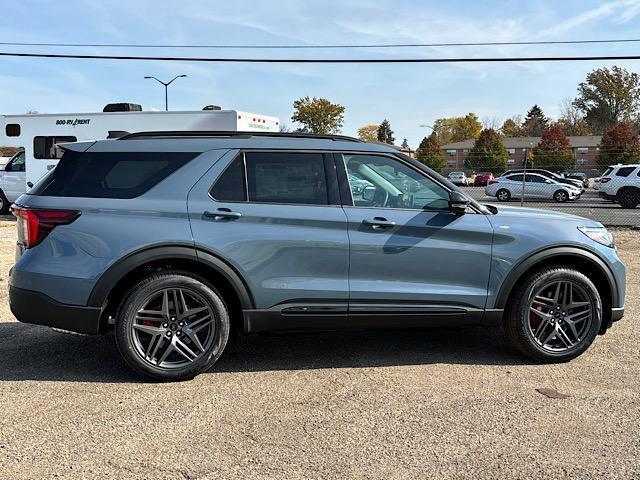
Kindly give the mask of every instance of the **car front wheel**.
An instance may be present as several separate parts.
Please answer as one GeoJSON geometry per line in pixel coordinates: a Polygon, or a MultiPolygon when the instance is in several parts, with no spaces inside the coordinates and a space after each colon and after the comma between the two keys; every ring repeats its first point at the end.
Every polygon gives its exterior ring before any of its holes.
{"type": "Polygon", "coordinates": [[[563,203],[567,201],[569,198],[569,196],[567,192],[563,190],[559,190],[555,192],[553,197],[555,201],[559,203],[563,203]]]}
{"type": "Polygon", "coordinates": [[[529,357],[542,362],[562,362],[570,360],[582,354],[592,343],[599,332],[602,319],[602,302],[599,292],[591,280],[583,274],[570,268],[560,267],[551,267],[529,276],[517,286],[507,310],[504,325],[508,337],[519,350],[529,357]]]}
{"type": "Polygon", "coordinates": [[[229,314],[222,298],[214,288],[203,279],[187,272],[174,271],[151,275],[134,285],[125,296],[116,315],[116,344],[126,363],[137,373],[161,381],[177,381],[190,379],[211,367],[221,355],[228,341],[230,325],[229,314]]]}
{"type": "Polygon", "coordinates": [[[509,191],[505,189],[501,189],[497,191],[496,196],[499,201],[506,202],[510,200],[511,199],[511,195],[509,191]]]}

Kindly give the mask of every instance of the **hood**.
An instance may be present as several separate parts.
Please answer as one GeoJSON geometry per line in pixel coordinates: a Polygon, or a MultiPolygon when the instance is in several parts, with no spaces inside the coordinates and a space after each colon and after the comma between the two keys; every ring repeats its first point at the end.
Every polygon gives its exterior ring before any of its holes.
{"type": "Polygon", "coordinates": [[[602,226],[600,223],[583,217],[556,211],[521,207],[513,207],[491,204],[497,209],[497,213],[489,217],[500,221],[504,221],[510,218],[516,221],[522,221],[536,219],[551,221],[555,220],[566,221],[570,221],[573,223],[579,223],[584,226],[602,226]]]}

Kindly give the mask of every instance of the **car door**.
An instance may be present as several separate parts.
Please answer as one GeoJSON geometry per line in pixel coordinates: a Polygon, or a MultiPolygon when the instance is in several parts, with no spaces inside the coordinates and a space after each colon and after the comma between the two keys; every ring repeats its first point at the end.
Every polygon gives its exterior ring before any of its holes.
{"type": "Polygon", "coordinates": [[[485,306],[490,269],[493,232],[492,227],[485,215],[469,208],[467,214],[454,214],[449,208],[449,189],[413,166],[394,156],[353,153],[344,152],[336,155],[342,198],[347,218],[350,241],[349,279],[350,299],[349,306],[350,324],[354,326],[369,325],[384,326],[423,325],[427,322],[461,320],[478,321],[485,306]],[[359,193],[349,185],[349,176],[361,178],[372,184],[359,193]]]}
{"type": "Polygon", "coordinates": [[[546,178],[538,174],[527,174],[526,177],[526,190],[529,197],[534,198],[551,198],[553,194],[553,185],[547,183],[546,178]]]}
{"type": "Polygon", "coordinates": [[[196,245],[229,262],[247,284],[255,302],[255,309],[245,313],[245,327],[251,331],[284,328],[342,328],[346,326],[348,299],[348,267],[349,245],[345,211],[341,208],[332,154],[326,152],[266,151],[232,151],[215,164],[190,192],[188,202],[189,216],[196,245]]]}
{"type": "Polygon", "coordinates": [[[25,152],[23,151],[17,153],[6,165],[3,174],[2,188],[9,202],[14,202],[18,197],[24,193],[26,189],[25,170],[25,152]]]}

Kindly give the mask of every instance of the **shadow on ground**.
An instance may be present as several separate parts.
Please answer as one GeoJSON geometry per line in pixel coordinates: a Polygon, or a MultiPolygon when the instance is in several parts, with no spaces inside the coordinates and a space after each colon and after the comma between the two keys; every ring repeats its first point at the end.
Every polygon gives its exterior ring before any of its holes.
{"type": "MultiPolygon", "coordinates": [[[[230,344],[221,359],[208,374],[219,372],[248,372],[334,368],[353,368],[431,364],[512,365],[528,363],[526,359],[510,348],[496,329],[468,328],[392,331],[373,331],[272,335],[253,335],[238,339],[230,344]]],[[[0,381],[19,381],[23,380],[95,382],[141,382],[140,378],[130,372],[119,355],[113,335],[93,337],[59,333],[47,328],[17,323],[0,323],[0,381]]]]}

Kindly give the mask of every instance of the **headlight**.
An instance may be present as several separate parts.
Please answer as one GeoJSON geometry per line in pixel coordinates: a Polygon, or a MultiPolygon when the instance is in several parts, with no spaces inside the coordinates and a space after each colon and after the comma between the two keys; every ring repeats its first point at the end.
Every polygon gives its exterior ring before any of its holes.
{"type": "Polygon", "coordinates": [[[577,229],[596,242],[611,248],[615,248],[614,236],[604,227],[591,227],[581,226],[577,229]]]}

